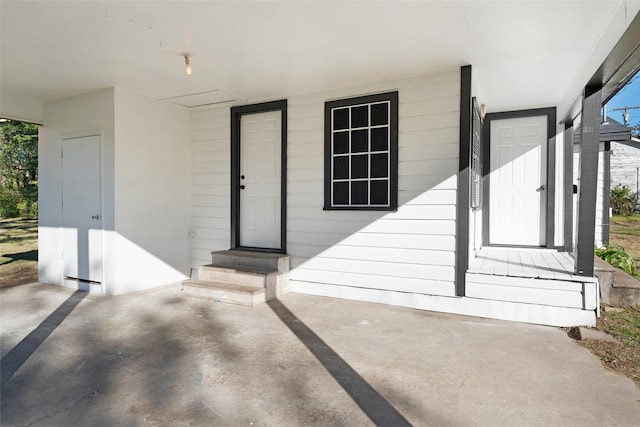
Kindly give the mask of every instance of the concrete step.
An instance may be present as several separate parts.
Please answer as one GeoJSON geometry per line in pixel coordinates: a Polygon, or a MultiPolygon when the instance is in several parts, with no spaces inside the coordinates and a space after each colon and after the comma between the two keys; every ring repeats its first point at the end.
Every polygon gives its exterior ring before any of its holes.
{"type": "Polygon", "coordinates": [[[213,265],[236,266],[248,266],[276,270],[282,273],[289,271],[289,256],[282,254],[232,250],[226,250],[222,251],[215,251],[211,253],[213,265]]]}
{"type": "Polygon", "coordinates": [[[232,265],[212,264],[198,267],[198,280],[203,280],[259,286],[265,287],[276,282],[278,271],[270,268],[256,267],[245,265],[236,266],[232,265]]]}
{"type": "Polygon", "coordinates": [[[230,250],[212,252],[212,263],[197,268],[198,277],[183,282],[183,290],[186,294],[191,296],[224,302],[253,306],[278,297],[288,292],[289,255],[257,252],[230,250]]]}
{"type": "Polygon", "coordinates": [[[266,293],[266,287],[220,282],[208,280],[198,280],[190,279],[182,282],[182,289],[185,294],[193,297],[222,302],[242,305],[247,306],[254,306],[266,302],[267,298],[266,293]]]}

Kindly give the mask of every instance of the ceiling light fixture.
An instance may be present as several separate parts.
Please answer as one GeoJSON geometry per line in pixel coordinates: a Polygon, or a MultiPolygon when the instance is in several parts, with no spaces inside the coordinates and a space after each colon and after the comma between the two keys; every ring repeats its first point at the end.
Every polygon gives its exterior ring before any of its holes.
{"type": "Polygon", "coordinates": [[[184,53],[180,54],[184,57],[185,63],[185,71],[188,76],[192,75],[192,68],[190,64],[190,54],[188,53],[184,53]]]}

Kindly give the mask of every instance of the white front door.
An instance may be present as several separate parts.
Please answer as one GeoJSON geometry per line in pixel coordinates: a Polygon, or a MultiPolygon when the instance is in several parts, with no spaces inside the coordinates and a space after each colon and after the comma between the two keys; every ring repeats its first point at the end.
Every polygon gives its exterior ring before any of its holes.
{"type": "Polygon", "coordinates": [[[62,140],[62,204],[63,244],[63,274],[65,279],[76,279],[89,282],[102,282],[102,246],[101,177],[101,143],[99,135],[62,140]]]}
{"type": "Polygon", "coordinates": [[[270,111],[268,112],[242,115],[240,130],[240,246],[271,249],[279,249],[281,245],[281,152],[282,148],[281,133],[282,120],[280,111],[270,111]]]}
{"type": "Polygon", "coordinates": [[[490,162],[490,244],[500,244],[534,246],[545,246],[546,172],[547,116],[530,117],[496,120],[491,121],[490,162]]]}

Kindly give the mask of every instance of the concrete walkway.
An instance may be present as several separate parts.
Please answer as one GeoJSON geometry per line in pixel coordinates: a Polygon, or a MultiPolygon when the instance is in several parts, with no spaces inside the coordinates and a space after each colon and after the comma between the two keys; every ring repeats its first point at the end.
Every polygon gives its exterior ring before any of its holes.
{"type": "Polygon", "coordinates": [[[177,285],[146,293],[116,297],[94,296],[45,285],[28,285],[0,290],[2,375],[1,426],[297,426],[306,425],[329,426],[404,425],[427,426],[636,426],[640,417],[640,390],[629,380],[606,370],[595,356],[555,328],[432,313],[375,304],[291,294],[271,304],[250,308],[185,298],[177,285]]]}

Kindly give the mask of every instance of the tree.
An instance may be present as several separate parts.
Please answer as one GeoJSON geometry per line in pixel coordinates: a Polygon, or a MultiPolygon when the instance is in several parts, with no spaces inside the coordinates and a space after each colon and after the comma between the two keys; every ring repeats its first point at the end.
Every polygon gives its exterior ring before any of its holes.
{"type": "Polygon", "coordinates": [[[25,216],[30,217],[37,216],[37,182],[38,160],[38,125],[15,121],[0,122],[0,216],[7,217],[25,216]]]}

